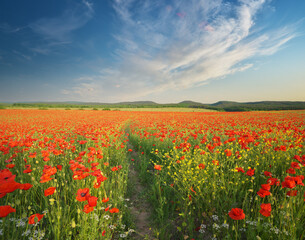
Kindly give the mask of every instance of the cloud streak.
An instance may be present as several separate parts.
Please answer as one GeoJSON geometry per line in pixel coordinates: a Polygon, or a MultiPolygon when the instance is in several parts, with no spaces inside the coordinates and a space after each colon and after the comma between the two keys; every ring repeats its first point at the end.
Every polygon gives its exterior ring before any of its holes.
{"type": "MultiPolygon", "coordinates": [[[[106,69],[101,69],[100,75],[89,76],[91,83],[100,90],[105,99],[109,101],[139,99],[169,90],[179,90],[205,84],[211,80],[251,68],[253,64],[248,61],[254,57],[270,55],[278,51],[281,47],[295,36],[292,28],[284,27],[271,32],[265,32],[257,30],[255,25],[257,16],[267,3],[263,0],[240,0],[236,3],[219,0],[206,0],[172,1],[170,5],[167,1],[133,0],[114,0],[113,7],[121,23],[121,30],[114,36],[119,46],[113,53],[117,61],[116,65],[106,69]]],[[[76,93],[81,89],[87,89],[81,82],[75,85],[76,93]]],[[[55,32],[54,36],[59,39],[66,35],[64,31],[55,32]]]]}
{"type": "Polygon", "coordinates": [[[41,43],[38,45],[29,47],[33,52],[46,55],[53,51],[56,47],[65,45],[71,43],[72,33],[76,30],[84,26],[87,22],[91,20],[94,14],[93,4],[85,0],[81,1],[83,2],[77,4],[70,8],[65,10],[61,15],[51,18],[42,18],[30,24],[29,23],[29,28],[41,38],[41,43]]]}

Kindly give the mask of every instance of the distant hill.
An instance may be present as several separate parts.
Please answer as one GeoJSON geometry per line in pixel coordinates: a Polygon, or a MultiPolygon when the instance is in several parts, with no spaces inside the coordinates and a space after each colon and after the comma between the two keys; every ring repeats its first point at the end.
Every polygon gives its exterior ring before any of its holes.
{"type": "Polygon", "coordinates": [[[152,101],[140,101],[128,102],[110,103],[88,102],[79,102],[75,101],[63,102],[34,102],[12,103],[0,103],[1,109],[6,108],[17,107],[32,108],[100,108],[104,109],[115,108],[156,108],[173,107],[196,108],[200,108],[211,109],[219,111],[226,111],[230,112],[239,111],[258,111],[281,110],[300,110],[305,109],[305,102],[297,101],[270,101],[248,102],[240,103],[242,102],[226,101],[221,101],[211,104],[205,104],[188,100],[177,103],[160,104],[152,101]]]}
{"type": "Polygon", "coordinates": [[[226,107],[233,106],[237,104],[241,104],[240,103],[231,101],[221,101],[217,102],[209,105],[211,106],[222,107],[226,107]]]}
{"type": "Polygon", "coordinates": [[[179,105],[183,105],[189,107],[200,106],[204,106],[206,105],[201,103],[188,100],[187,101],[183,101],[177,104],[179,105]]]}
{"type": "Polygon", "coordinates": [[[241,103],[239,102],[225,101],[221,101],[213,104],[210,104],[211,107],[219,109],[222,109],[226,111],[256,111],[277,110],[298,110],[305,109],[305,102],[296,101],[292,102],[288,101],[271,101],[249,102],[241,103]]]}

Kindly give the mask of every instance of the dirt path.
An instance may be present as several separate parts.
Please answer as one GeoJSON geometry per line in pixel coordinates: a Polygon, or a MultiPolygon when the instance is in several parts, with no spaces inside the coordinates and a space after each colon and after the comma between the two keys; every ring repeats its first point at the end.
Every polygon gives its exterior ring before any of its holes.
{"type": "MultiPolygon", "coordinates": [[[[151,216],[150,206],[145,196],[145,191],[144,187],[141,183],[137,172],[134,165],[139,161],[138,153],[133,150],[131,154],[132,159],[134,159],[134,164],[130,164],[129,175],[130,182],[133,184],[133,193],[129,200],[134,204],[130,208],[131,213],[135,220],[135,234],[134,239],[139,240],[144,240],[142,239],[150,240],[154,240],[153,233],[150,216],[151,216]]],[[[128,144],[128,148],[134,149],[132,145],[128,144]]]]}

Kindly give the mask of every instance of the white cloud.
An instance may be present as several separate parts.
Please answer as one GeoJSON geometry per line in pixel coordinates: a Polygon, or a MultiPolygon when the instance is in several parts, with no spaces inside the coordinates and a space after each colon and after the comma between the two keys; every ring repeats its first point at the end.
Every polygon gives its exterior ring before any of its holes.
{"type": "Polygon", "coordinates": [[[71,33],[75,30],[80,28],[86,24],[93,16],[94,12],[93,6],[90,2],[83,0],[81,5],[79,4],[72,8],[66,10],[59,16],[51,18],[42,18],[31,24],[29,26],[33,31],[41,36],[46,40],[51,41],[62,42],[66,42],[70,37],[71,33]]]}
{"type": "Polygon", "coordinates": [[[170,6],[161,0],[157,1],[115,0],[113,6],[121,22],[121,31],[114,36],[120,47],[114,51],[117,61],[117,65],[101,70],[101,75],[91,76],[91,81],[102,89],[109,89],[95,100],[113,101],[138,99],[168,90],[178,90],[204,84],[209,80],[221,77],[251,68],[253,64],[249,63],[249,59],[258,56],[270,55],[276,52],[288,41],[294,37],[293,30],[286,27],[270,32],[262,32],[255,29],[256,17],[260,10],[266,5],[265,0],[240,0],[236,3],[230,3],[220,0],[204,0],[174,1],[170,6]]]}
{"type": "Polygon", "coordinates": [[[93,79],[88,79],[82,78],[84,79],[77,79],[77,85],[69,89],[64,89],[60,90],[60,93],[66,95],[69,99],[73,100],[77,100],[94,101],[98,98],[102,91],[101,92],[101,87],[94,83],[93,79]]]}

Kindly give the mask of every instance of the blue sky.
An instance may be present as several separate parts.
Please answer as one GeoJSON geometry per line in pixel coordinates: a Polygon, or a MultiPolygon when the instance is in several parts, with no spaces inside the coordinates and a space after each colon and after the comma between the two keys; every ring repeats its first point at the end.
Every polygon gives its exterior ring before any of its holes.
{"type": "Polygon", "coordinates": [[[66,101],[111,102],[150,100],[162,103],[189,100],[210,103],[222,100],[241,101],[239,102],[270,100],[305,101],[305,1],[301,0],[171,0],[78,0],[54,0],[50,1],[32,0],[2,0],[0,6],[0,102],[45,101],[66,101]]]}

